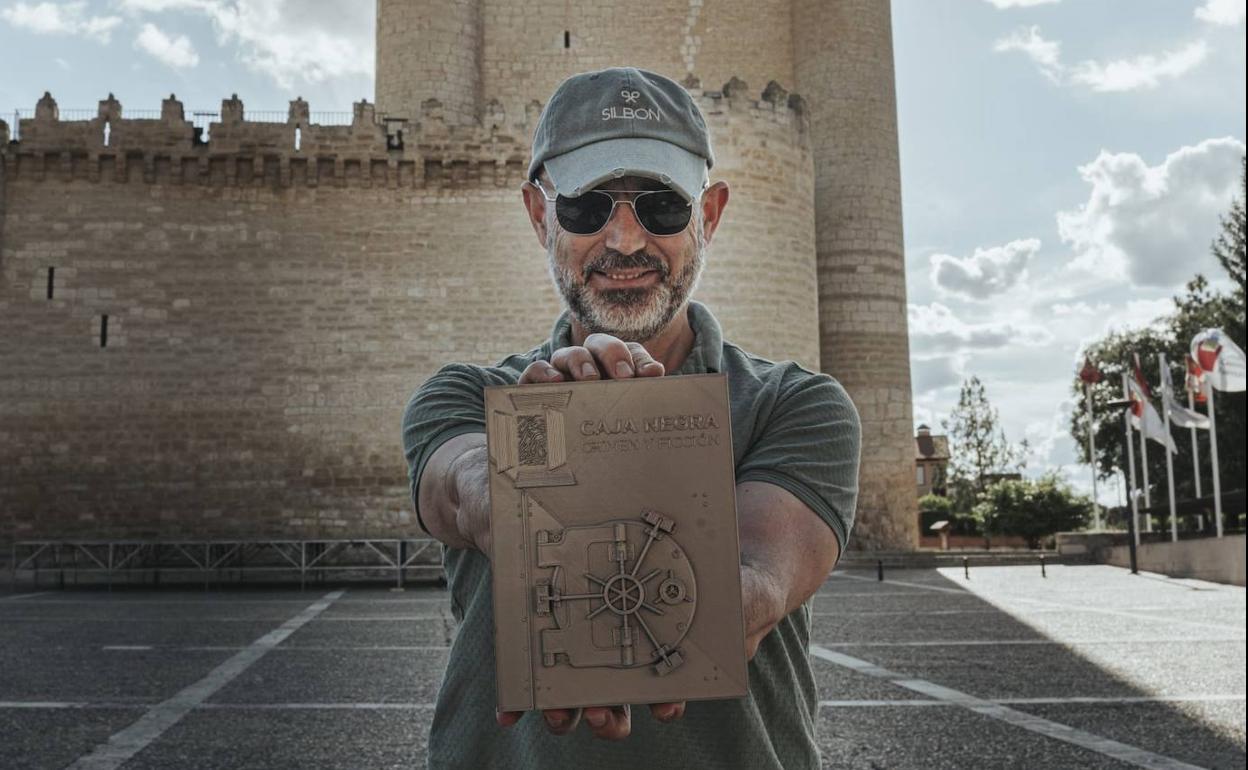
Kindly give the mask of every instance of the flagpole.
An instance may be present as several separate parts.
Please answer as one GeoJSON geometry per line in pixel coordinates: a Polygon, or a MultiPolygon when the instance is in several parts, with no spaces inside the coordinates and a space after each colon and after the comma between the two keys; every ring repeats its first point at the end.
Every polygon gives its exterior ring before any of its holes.
{"type": "Polygon", "coordinates": [[[1141,415],[1140,420],[1139,438],[1141,447],[1141,462],[1145,508],[1144,520],[1145,532],[1152,532],[1151,496],[1147,455],[1147,441],[1145,433],[1146,405],[1145,414],[1141,415]]]}
{"type": "MultiPolygon", "coordinates": [[[[1135,493],[1136,480],[1135,473],[1131,420],[1131,409],[1123,409],[1123,416],[1126,435],[1126,445],[1128,457],[1129,481],[1127,496],[1130,501],[1132,520],[1132,533],[1134,545],[1138,548],[1140,541],[1138,503],[1135,493]]],[[[1123,376],[1124,399],[1130,400],[1130,393],[1127,381],[1129,375],[1124,371],[1123,376]]]]}
{"type": "Polygon", "coordinates": [[[1095,423],[1093,413],[1093,403],[1091,395],[1091,385],[1085,381],[1084,386],[1088,417],[1088,437],[1089,455],[1092,472],[1092,481],[1094,524],[1094,531],[1100,531],[1102,527],[1101,515],[1097,487],[1097,466],[1094,435],[1095,431],[1095,423]]]}
{"type": "MultiPolygon", "coordinates": [[[[1173,474],[1173,455],[1168,445],[1163,447],[1166,459],[1171,537],[1173,543],[1178,541],[1176,505],[1173,474]]],[[[1165,354],[1160,352],[1158,357],[1160,381],[1163,389],[1162,397],[1165,434],[1172,442],[1172,435],[1170,427],[1170,391],[1164,387],[1168,379],[1165,369],[1167,365],[1165,354]]]]}
{"type": "Polygon", "coordinates": [[[1210,422],[1210,436],[1214,505],[1214,514],[1216,526],[1216,534],[1219,538],[1223,537],[1222,505],[1221,497],[1220,478],[1217,444],[1214,390],[1209,377],[1204,382],[1206,391],[1208,414],[1210,422]]]}
{"type": "MultiPolygon", "coordinates": [[[[1199,467],[1199,456],[1197,428],[1193,425],[1190,429],[1193,457],[1193,465],[1195,489],[1195,496],[1198,500],[1202,497],[1201,484],[1201,477],[1199,467]]],[[[1185,388],[1187,392],[1189,410],[1195,412],[1195,403],[1190,388],[1185,388]]],[[[1198,526],[1201,532],[1204,533],[1203,513],[1197,513],[1198,526]]]]}

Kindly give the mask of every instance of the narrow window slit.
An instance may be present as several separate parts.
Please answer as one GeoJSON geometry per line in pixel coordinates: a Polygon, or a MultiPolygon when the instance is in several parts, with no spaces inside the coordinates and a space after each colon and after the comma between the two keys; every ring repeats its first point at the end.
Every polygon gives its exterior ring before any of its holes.
{"type": "Polygon", "coordinates": [[[111,133],[111,121],[106,121],[104,125],[103,134],[103,145],[106,147],[110,145],[111,133]]]}
{"type": "Polygon", "coordinates": [[[108,329],[108,324],[109,316],[105,314],[101,316],[100,335],[100,347],[103,348],[107,347],[108,329]]]}
{"type": "Polygon", "coordinates": [[[55,267],[49,267],[47,273],[47,286],[46,291],[47,299],[50,300],[54,298],[54,283],[55,267]]]}
{"type": "Polygon", "coordinates": [[[565,30],[563,34],[564,49],[570,49],[570,31],[565,30]]]}
{"type": "Polygon", "coordinates": [[[294,149],[297,153],[301,148],[301,127],[297,125],[295,128],[294,137],[294,149]]]}

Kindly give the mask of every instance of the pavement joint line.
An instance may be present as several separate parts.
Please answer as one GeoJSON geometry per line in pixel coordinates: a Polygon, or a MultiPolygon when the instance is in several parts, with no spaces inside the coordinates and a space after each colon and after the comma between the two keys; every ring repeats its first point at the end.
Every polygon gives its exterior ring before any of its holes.
{"type": "Polygon", "coordinates": [[[153,706],[132,724],[116,733],[89,753],[81,756],[68,766],[67,770],[115,770],[149,745],[191,711],[238,676],[301,627],[311,621],[347,592],[345,588],[329,593],[228,659],[216,667],[205,676],[162,702],[153,706]]]}
{"type": "MultiPolygon", "coordinates": [[[[318,622],[401,622],[425,620],[447,620],[451,615],[432,615],[370,616],[334,616],[317,618],[318,622]]],[[[5,622],[22,623],[70,622],[77,623],[104,622],[123,622],[114,617],[98,618],[66,617],[4,617],[5,622]]],[[[196,623],[241,623],[245,622],[258,623],[268,623],[279,619],[273,618],[196,616],[192,618],[196,623]]],[[[131,617],[124,620],[125,624],[144,623],[158,623],[167,624],[171,619],[167,617],[157,617],[137,618],[131,617]]]]}
{"type": "MultiPolygon", "coordinates": [[[[272,600],[250,599],[200,599],[194,598],[165,600],[117,599],[102,597],[98,599],[63,599],[55,598],[39,601],[22,602],[32,604],[77,605],[110,606],[115,605],[146,605],[159,606],[170,605],[185,607],[218,604],[231,606],[253,604],[288,604],[307,605],[307,599],[294,600],[276,599],[272,600]]],[[[383,604],[402,604],[416,602],[426,603],[435,602],[450,606],[449,596],[440,598],[384,599],[350,599],[337,602],[337,606],[366,603],[383,604]]],[[[4,597],[0,597],[0,601],[22,599],[56,593],[51,591],[4,597]]],[[[905,595],[915,595],[910,592],[905,595]]]]}
{"type": "MultiPolygon", "coordinates": [[[[1243,702],[1246,696],[1236,694],[1210,695],[1131,696],[1089,696],[980,699],[968,696],[965,700],[935,699],[856,699],[820,700],[818,704],[820,708],[909,707],[916,706],[939,707],[977,705],[984,703],[999,705],[1126,705],[1192,702],[1203,703],[1243,702]]],[[[329,703],[307,702],[256,703],[206,702],[195,706],[196,710],[431,710],[437,707],[434,702],[345,702],[329,703]]],[[[134,709],[147,708],[150,704],[144,703],[105,701],[45,701],[33,700],[29,701],[0,701],[0,709],[58,710],[73,709],[134,709]]],[[[902,680],[909,682],[920,682],[924,680],[902,680]]]]}
{"type": "MultiPolygon", "coordinates": [[[[972,597],[977,595],[965,589],[958,589],[942,586],[937,586],[905,581],[890,580],[886,581],[894,585],[899,585],[919,589],[972,597]]],[[[874,583],[878,582],[877,578],[846,574],[842,572],[833,572],[829,577],[847,580],[851,580],[874,583]]]]}
{"type": "Polygon", "coordinates": [[[977,713],[1038,734],[1081,747],[1126,763],[1150,770],[1201,770],[1197,766],[1033,715],[922,679],[904,677],[875,664],[812,644],[809,651],[812,655],[855,671],[888,680],[893,684],[936,700],[942,700],[977,713]]]}
{"type": "MultiPolygon", "coordinates": [[[[1243,628],[1231,624],[1213,623],[1150,615],[1123,610],[1117,610],[1086,605],[1079,606],[1015,595],[1009,595],[996,598],[1009,598],[1010,600],[1042,605],[1066,612],[1089,612],[1114,616],[1208,629],[1212,628],[1220,630],[1243,628]]],[[[924,586],[923,584],[892,581],[898,584],[911,586],[933,591],[977,596],[984,601],[990,601],[986,596],[958,589],[953,589],[940,586],[924,586]]],[[[832,577],[839,576],[843,579],[876,582],[873,578],[833,573],[832,577]]]]}
{"type": "Polygon", "coordinates": [[[1245,642],[1245,637],[1194,638],[1190,637],[1151,637],[1132,639],[1112,639],[1064,640],[1047,639],[965,640],[921,640],[901,642],[819,642],[826,647],[934,647],[957,646],[1058,646],[1062,647],[1103,646],[1142,644],[1239,643],[1245,642]]]}

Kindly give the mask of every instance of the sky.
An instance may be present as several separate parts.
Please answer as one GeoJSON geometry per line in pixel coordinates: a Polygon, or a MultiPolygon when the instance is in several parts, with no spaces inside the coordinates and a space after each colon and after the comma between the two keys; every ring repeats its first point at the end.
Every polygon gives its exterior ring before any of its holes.
{"type": "MultiPolygon", "coordinates": [[[[980,377],[1011,441],[1029,440],[1028,476],[1056,469],[1082,491],[1090,490],[1090,471],[1078,464],[1067,421],[1073,407],[1070,384],[1082,347],[1110,330],[1145,326],[1172,307],[1171,298],[1199,271],[1221,287],[1229,284],[1208,250],[1222,214],[1239,190],[1240,159],[1245,149],[1245,0],[893,0],[893,16],[915,420],[941,430],[965,377],[980,377]]],[[[31,108],[44,91],[52,92],[62,109],[89,109],[112,91],[128,110],[159,110],[160,100],[174,92],[189,109],[216,109],[222,98],[237,92],[249,109],[284,111],[288,101],[302,95],[314,111],[346,112],[359,98],[373,99],[374,3],[347,0],[0,0],[0,116],[31,108]]],[[[1117,503],[1118,488],[1103,484],[1102,501],[1117,503]]]]}

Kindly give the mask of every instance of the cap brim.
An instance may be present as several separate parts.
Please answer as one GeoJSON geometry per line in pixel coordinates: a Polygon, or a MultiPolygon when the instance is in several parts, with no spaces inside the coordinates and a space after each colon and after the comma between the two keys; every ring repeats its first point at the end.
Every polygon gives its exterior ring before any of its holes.
{"type": "Polygon", "coordinates": [[[701,193],[708,179],[705,159],[678,146],[662,140],[639,137],[627,137],[596,142],[546,160],[544,166],[554,185],[556,192],[568,197],[576,197],[611,179],[627,176],[641,176],[655,179],[670,186],[688,200],[692,200],[701,193]]]}

